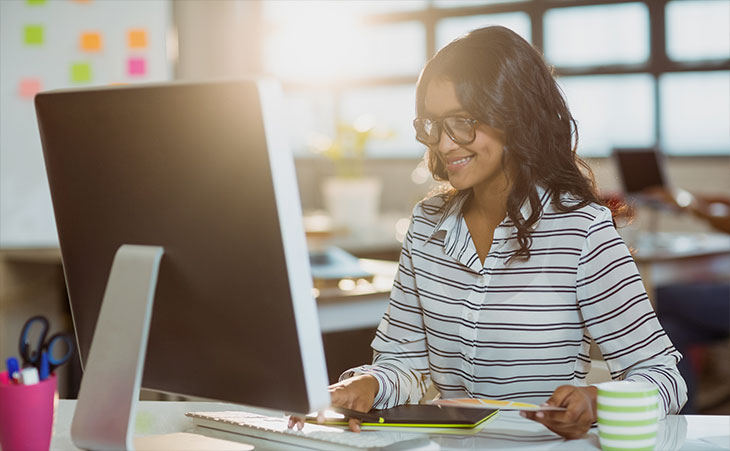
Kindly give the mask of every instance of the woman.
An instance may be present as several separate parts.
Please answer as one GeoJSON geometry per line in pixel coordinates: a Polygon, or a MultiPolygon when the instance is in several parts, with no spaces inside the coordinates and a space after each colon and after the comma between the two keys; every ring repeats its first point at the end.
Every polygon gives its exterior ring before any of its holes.
{"type": "MultiPolygon", "coordinates": [[[[330,389],[333,404],[360,411],[418,402],[432,382],[443,397],[477,397],[543,403],[566,407],[567,411],[526,414],[566,438],[581,437],[596,420],[596,388],[584,383],[590,364],[588,353],[591,337],[598,343],[614,379],[648,382],[658,385],[663,413],[677,413],[686,399],[685,385],[675,366],[681,358],[657,321],[631,255],[615,230],[610,210],[599,203],[592,178],[582,173],[572,137],[576,126],[557,85],[540,54],[515,33],[501,26],[478,29],[444,47],[426,64],[417,85],[416,139],[428,146],[427,160],[435,179],[448,181],[453,189],[420,202],[414,209],[388,308],[373,340],[374,362],[348,371],[330,389]]],[[[351,430],[360,430],[357,420],[350,420],[351,430]]]]}

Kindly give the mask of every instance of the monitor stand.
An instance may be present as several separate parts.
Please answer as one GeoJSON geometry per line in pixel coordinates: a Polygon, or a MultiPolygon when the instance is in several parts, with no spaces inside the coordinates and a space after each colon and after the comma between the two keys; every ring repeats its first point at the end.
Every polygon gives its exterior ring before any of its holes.
{"type": "Polygon", "coordinates": [[[134,449],[134,423],[147,345],[149,328],[160,262],[164,252],[161,246],[124,245],[119,247],[113,261],[82,380],[71,428],[71,437],[74,444],[83,449],[134,449]]]}

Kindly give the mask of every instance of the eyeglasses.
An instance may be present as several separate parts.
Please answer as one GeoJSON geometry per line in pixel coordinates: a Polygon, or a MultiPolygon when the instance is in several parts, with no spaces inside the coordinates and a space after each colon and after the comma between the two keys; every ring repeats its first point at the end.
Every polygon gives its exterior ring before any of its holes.
{"type": "Polygon", "coordinates": [[[475,140],[476,134],[476,127],[479,122],[474,119],[458,116],[450,116],[436,120],[424,118],[414,118],[413,125],[416,131],[416,139],[420,142],[428,146],[436,145],[440,140],[442,127],[450,139],[458,145],[466,145],[470,144],[475,140]]]}

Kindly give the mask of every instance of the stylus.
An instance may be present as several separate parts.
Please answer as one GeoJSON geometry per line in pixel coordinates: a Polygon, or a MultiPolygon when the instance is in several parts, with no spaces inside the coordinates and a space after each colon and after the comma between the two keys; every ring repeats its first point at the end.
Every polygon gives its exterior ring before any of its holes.
{"type": "Polygon", "coordinates": [[[385,419],[378,415],[352,410],[345,408],[337,406],[333,406],[329,408],[334,411],[342,414],[347,417],[354,418],[360,420],[364,422],[373,423],[384,423],[385,419]]]}

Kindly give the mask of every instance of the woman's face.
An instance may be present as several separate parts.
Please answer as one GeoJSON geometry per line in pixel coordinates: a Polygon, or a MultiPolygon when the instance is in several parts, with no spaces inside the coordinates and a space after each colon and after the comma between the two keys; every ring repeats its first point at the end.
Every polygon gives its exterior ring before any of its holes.
{"type": "MultiPolygon", "coordinates": [[[[495,183],[503,189],[505,177],[502,161],[504,150],[504,143],[499,131],[478,122],[474,141],[470,144],[461,146],[453,141],[446,133],[442,131],[439,142],[431,147],[431,151],[436,153],[442,162],[447,172],[449,182],[455,189],[460,190],[471,188],[478,190],[496,188],[495,183]]],[[[425,117],[436,120],[449,116],[470,117],[458,100],[454,85],[451,81],[444,79],[435,79],[427,86],[425,98],[425,117]]]]}

